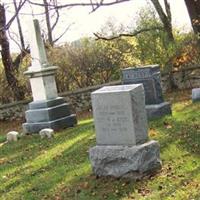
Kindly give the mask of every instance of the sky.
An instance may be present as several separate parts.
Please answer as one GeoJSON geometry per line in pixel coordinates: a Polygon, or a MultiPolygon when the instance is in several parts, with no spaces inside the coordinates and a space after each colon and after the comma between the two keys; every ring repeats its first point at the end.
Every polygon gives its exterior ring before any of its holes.
{"type": "MultiPolygon", "coordinates": [[[[81,7],[69,9],[63,9],[60,15],[61,17],[58,25],[54,33],[55,38],[64,32],[62,31],[71,23],[70,29],[59,41],[59,43],[63,43],[67,41],[73,41],[85,36],[93,36],[93,32],[98,32],[108,19],[112,18],[116,24],[122,24],[126,26],[130,25],[130,22],[133,22],[137,15],[140,9],[151,4],[149,0],[132,0],[132,1],[111,6],[103,7],[100,8],[94,12],[90,14],[91,8],[81,7]]],[[[185,5],[184,0],[169,0],[171,6],[172,18],[173,25],[180,28],[183,31],[187,31],[191,29],[190,20],[185,5]]],[[[30,6],[26,5],[21,11],[20,17],[23,31],[25,34],[25,40],[27,44],[28,42],[30,33],[28,32],[30,23],[32,16],[28,15],[25,15],[25,13],[33,13],[35,18],[39,18],[41,25],[42,29],[45,25],[43,20],[36,14],[43,12],[43,10],[41,7],[37,7],[37,9],[32,10],[30,6]]],[[[13,33],[17,33],[17,27],[15,22],[11,27],[11,33],[12,37],[16,38],[16,34],[12,34],[13,33]]],[[[11,51],[16,51],[19,49],[15,42],[11,41],[11,51]]],[[[13,12],[13,8],[7,8],[8,13],[7,17],[8,19],[12,16],[13,12]]],[[[40,2],[40,0],[33,0],[36,2],[40,2]]],[[[159,0],[162,4],[163,0],[159,0]]]]}

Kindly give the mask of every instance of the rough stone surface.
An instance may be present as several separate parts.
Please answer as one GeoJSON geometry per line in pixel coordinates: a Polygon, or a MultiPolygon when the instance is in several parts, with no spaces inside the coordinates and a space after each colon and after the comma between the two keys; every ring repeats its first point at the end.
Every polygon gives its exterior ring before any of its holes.
{"type": "Polygon", "coordinates": [[[154,119],[167,115],[171,115],[172,113],[171,107],[170,103],[166,102],[164,102],[159,104],[153,105],[147,105],[145,106],[147,114],[147,118],[150,119],[154,119]]]}
{"type": "Polygon", "coordinates": [[[147,141],[148,137],[148,129],[145,105],[144,90],[142,84],[135,84],[131,85],[126,85],[112,86],[104,87],[92,93],[92,103],[94,120],[95,124],[97,145],[133,145],[140,144],[147,141]]]}
{"type": "Polygon", "coordinates": [[[192,89],[192,100],[193,102],[200,101],[200,88],[196,88],[192,89]]]}
{"type": "Polygon", "coordinates": [[[123,84],[139,84],[139,83],[143,84],[145,92],[145,104],[148,105],[154,104],[158,104],[163,102],[163,98],[161,84],[160,69],[158,65],[148,65],[148,66],[136,68],[129,68],[122,70],[123,84]]]}
{"type": "Polygon", "coordinates": [[[11,131],[7,133],[7,140],[8,142],[17,141],[18,139],[19,133],[15,131],[11,131]]]}
{"type": "Polygon", "coordinates": [[[107,146],[109,145],[95,146],[89,150],[89,155],[92,166],[93,171],[95,175],[100,176],[110,176],[119,178],[123,178],[140,179],[155,172],[157,170],[161,168],[161,162],[159,154],[160,154],[159,146],[158,142],[154,141],[150,141],[141,145],[133,146],[107,146]]]}
{"type": "Polygon", "coordinates": [[[49,128],[44,128],[46,129],[42,129],[39,133],[39,134],[42,139],[46,137],[48,138],[52,138],[54,135],[54,130],[49,128]]]}

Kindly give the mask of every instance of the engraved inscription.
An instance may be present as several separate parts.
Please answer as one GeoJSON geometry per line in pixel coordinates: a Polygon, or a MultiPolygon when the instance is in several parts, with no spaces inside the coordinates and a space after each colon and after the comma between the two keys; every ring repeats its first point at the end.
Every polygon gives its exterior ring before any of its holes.
{"type": "Polygon", "coordinates": [[[124,134],[125,132],[129,132],[128,131],[127,125],[128,126],[130,122],[130,120],[126,114],[127,113],[123,110],[125,109],[124,105],[98,105],[96,108],[96,117],[95,119],[100,128],[100,132],[101,131],[105,133],[110,137],[114,137],[116,134],[119,135],[124,134]]]}
{"type": "Polygon", "coordinates": [[[137,70],[139,71],[135,70],[131,71],[127,71],[127,73],[126,73],[124,78],[127,80],[128,79],[140,79],[149,78],[150,77],[150,73],[149,69],[144,69],[146,70],[142,69],[144,70],[137,70]]]}

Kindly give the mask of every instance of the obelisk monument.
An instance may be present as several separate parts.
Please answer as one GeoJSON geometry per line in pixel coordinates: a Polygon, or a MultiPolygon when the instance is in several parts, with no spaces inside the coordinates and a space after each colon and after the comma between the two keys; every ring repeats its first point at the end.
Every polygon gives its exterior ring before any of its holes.
{"type": "Polygon", "coordinates": [[[26,111],[25,115],[26,119],[26,123],[23,124],[23,129],[25,133],[35,133],[39,132],[42,128],[51,128],[55,130],[73,126],[77,123],[76,115],[71,113],[69,104],[65,102],[64,98],[58,96],[56,84],[55,79],[55,73],[58,67],[50,65],[47,60],[46,52],[42,38],[39,24],[38,20],[34,19],[31,30],[30,46],[31,52],[31,65],[25,73],[29,78],[32,91],[33,101],[29,105],[29,110],[26,111]]]}

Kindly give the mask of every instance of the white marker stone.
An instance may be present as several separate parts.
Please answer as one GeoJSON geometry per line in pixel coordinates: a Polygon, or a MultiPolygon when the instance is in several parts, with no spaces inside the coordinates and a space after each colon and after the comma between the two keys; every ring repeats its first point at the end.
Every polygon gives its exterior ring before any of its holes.
{"type": "Polygon", "coordinates": [[[19,133],[15,131],[11,131],[7,133],[7,140],[8,142],[17,141],[18,139],[19,133]]]}

